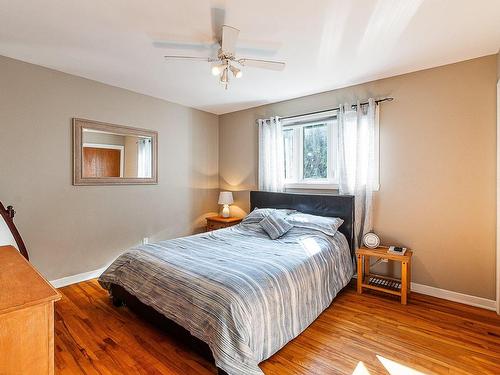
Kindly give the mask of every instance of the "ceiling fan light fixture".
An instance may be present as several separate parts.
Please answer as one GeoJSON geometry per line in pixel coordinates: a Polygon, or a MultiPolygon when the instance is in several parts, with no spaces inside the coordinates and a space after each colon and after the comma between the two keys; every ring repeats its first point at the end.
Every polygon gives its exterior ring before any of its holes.
{"type": "MultiPolygon", "coordinates": [[[[245,58],[238,58],[235,53],[235,49],[240,31],[233,27],[226,25],[222,25],[222,33],[219,35],[216,31],[218,43],[209,45],[213,53],[212,46],[218,44],[218,48],[216,56],[212,56],[202,57],[198,56],[170,55],[164,56],[167,61],[204,61],[211,64],[210,70],[212,75],[218,77],[219,82],[227,89],[229,82],[232,78],[229,76],[232,74],[234,78],[241,78],[243,75],[242,69],[247,66],[263,69],[278,71],[282,71],[285,67],[285,62],[245,58]]],[[[201,43],[201,46],[208,47],[207,43],[201,43]]]]}
{"type": "Polygon", "coordinates": [[[243,74],[241,70],[233,66],[231,66],[229,67],[235,78],[241,78],[243,74]]]}
{"type": "Polygon", "coordinates": [[[211,70],[212,74],[212,75],[216,76],[221,74],[221,73],[225,67],[225,65],[223,64],[216,64],[218,65],[213,65],[211,70]]]}
{"type": "Polygon", "coordinates": [[[226,68],[225,67],[221,75],[220,82],[224,84],[226,84],[229,80],[228,73],[228,69],[226,68]]]}

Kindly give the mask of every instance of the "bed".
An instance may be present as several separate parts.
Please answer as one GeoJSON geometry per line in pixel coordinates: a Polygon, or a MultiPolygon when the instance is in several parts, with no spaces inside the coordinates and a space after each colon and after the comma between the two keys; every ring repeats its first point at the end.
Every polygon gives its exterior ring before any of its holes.
{"type": "Polygon", "coordinates": [[[204,352],[209,347],[219,372],[232,375],[263,374],[257,364],[268,358],[307,328],[332,301],[339,291],[349,283],[353,273],[353,235],[354,197],[347,196],[277,193],[253,191],[250,195],[252,208],[292,209],[308,214],[342,218],[344,222],[333,236],[305,228],[294,227],[283,237],[273,241],[255,222],[245,222],[230,228],[136,247],[122,254],[99,278],[100,284],[110,292],[115,305],[125,304],[147,318],[168,327],[181,337],[180,330],[194,337],[193,345],[204,352]]]}

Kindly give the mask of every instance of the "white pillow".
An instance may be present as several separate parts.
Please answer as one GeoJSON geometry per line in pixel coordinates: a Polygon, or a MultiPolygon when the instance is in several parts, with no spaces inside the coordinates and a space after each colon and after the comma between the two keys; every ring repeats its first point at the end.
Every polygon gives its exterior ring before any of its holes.
{"type": "Polygon", "coordinates": [[[320,231],[330,236],[334,236],[338,229],[344,222],[342,219],[333,217],[328,217],[306,214],[298,212],[289,215],[284,219],[296,227],[306,228],[320,231]]]}

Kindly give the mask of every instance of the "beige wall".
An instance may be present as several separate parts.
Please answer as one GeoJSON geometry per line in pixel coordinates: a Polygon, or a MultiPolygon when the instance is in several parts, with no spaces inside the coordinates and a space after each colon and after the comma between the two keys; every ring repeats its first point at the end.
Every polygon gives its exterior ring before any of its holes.
{"type": "Polygon", "coordinates": [[[66,74],[6,58],[0,56],[0,199],[6,204],[13,204],[18,212],[15,220],[29,250],[32,261],[49,280],[100,268],[117,256],[121,251],[139,243],[145,235],[154,239],[165,239],[189,234],[202,228],[204,214],[217,211],[218,175],[218,116],[66,74]],[[148,186],[72,186],[71,117],[77,117],[155,130],[159,132],[159,184],[148,186]]]}
{"type": "MultiPolygon", "coordinates": [[[[342,102],[354,102],[358,98],[394,96],[395,101],[381,105],[380,164],[381,189],[375,195],[374,210],[375,230],[386,244],[400,243],[415,249],[413,282],[491,299],[495,299],[495,238],[496,82],[497,66],[496,55],[486,57],[296,99],[223,115],[219,120],[219,167],[221,188],[242,191],[235,195],[236,203],[243,211],[248,210],[248,191],[257,187],[257,163],[258,147],[256,119],[277,115],[284,116],[335,107],[342,102]]],[[[233,213],[242,213],[235,207],[233,213]]]]}

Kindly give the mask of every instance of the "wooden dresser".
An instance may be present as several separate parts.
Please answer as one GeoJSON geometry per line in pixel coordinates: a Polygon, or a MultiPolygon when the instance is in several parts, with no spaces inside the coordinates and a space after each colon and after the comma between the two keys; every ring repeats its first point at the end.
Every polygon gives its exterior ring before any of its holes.
{"type": "Polygon", "coordinates": [[[60,295],[33,267],[13,246],[0,246],[0,374],[5,375],[16,374],[31,375],[54,374],[54,302],[60,299],[60,295]]]}

